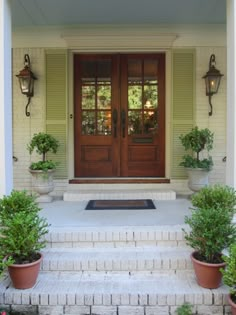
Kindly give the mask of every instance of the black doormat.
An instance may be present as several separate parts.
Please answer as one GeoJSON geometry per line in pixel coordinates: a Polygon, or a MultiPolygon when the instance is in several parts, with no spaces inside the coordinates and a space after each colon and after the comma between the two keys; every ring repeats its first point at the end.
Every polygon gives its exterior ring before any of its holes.
{"type": "Polygon", "coordinates": [[[140,199],[136,200],[90,200],[87,205],[85,209],[86,210],[139,210],[152,209],[156,209],[155,205],[151,199],[140,199]]]}

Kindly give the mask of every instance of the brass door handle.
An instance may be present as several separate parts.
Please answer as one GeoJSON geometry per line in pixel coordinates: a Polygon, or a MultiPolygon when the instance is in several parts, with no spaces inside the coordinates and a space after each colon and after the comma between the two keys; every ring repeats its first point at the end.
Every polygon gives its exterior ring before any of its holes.
{"type": "Polygon", "coordinates": [[[114,136],[116,139],[117,135],[117,126],[118,116],[117,109],[113,109],[112,117],[114,129],[114,136]]]}
{"type": "Polygon", "coordinates": [[[124,109],[121,111],[121,121],[122,135],[124,139],[125,135],[126,129],[125,131],[126,125],[126,113],[124,109]]]}

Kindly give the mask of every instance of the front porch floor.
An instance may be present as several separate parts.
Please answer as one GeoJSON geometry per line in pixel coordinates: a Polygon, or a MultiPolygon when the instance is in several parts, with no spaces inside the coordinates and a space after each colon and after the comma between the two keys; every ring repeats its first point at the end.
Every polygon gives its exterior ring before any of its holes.
{"type": "Polygon", "coordinates": [[[41,213],[48,221],[51,225],[51,227],[67,227],[71,226],[86,227],[124,226],[139,226],[174,225],[179,225],[184,224],[184,218],[186,215],[190,215],[190,211],[191,201],[185,198],[178,198],[175,200],[154,200],[154,203],[157,209],[151,210],[84,210],[88,201],[66,201],[58,200],[45,204],[41,203],[40,205],[42,209],[41,213]]]}

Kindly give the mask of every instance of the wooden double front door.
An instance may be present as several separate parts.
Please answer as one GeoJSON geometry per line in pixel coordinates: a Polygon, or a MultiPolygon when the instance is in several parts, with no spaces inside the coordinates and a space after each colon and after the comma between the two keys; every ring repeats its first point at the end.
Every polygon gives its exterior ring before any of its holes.
{"type": "Polygon", "coordinates": [[[75,177],[165,177],[165,56],[162,52],[158,54],[128,54],[74,55],[74,104],[75,116],[74,125],[75,177]]]}

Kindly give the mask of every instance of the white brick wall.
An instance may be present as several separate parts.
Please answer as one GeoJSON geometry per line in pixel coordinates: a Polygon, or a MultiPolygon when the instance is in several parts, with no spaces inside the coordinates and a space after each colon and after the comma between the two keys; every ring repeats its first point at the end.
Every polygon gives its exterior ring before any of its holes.
{"type": "Polygon", "coordinates": [[[209,128],[214,134],[214,149],[210,152],[213,158],[214,166],[209,178],[211,183],[225,183],[225,171],[226,163],[222,161],[226,154],[226,77],[226,47],[198,47],[196,50],[196,124],[201,128],[209,128]],[[216,58],[216,67],[223,75],[218,93],[212,97],[213,111],[213,115],[209,117],[208,113],[209,107],[208,98],[205,94],[205,83],[202,77],[208,71],[209,65],[209,61],[211,54],[215,54],[216,58]]]}

